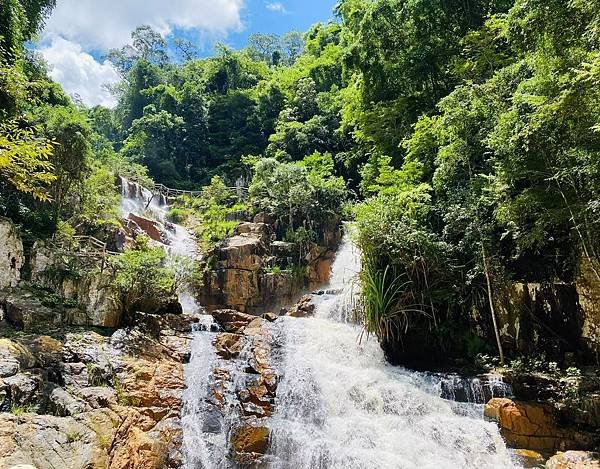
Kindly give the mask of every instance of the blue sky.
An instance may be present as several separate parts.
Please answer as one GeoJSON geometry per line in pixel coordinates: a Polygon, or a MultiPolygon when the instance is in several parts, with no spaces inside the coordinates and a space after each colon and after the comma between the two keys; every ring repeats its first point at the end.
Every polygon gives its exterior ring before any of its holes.
{"type": "Polygon", "coordinates": [[[128,42],[131,31],[141,25],[149,25],[166,36],[184,37],[193,41],[201,48],[203,56],[211,55],[215,42],[223,42],[235,48],[245,47],[250,33],[268,33],[281,34],[293,30],[305,31],[314,23],[333,19],[333,9],[338,0],[59,0],[36,47],[42,54],[50,66],[51,76],[63,86],[68,93],[79,96],[86,104],[111,106],[115,104],[114,97],[105,89],[104,84],[113,84],[119,80],[119,76],[109,63],[101,59],[108,49],[121,47],[128,42]]]}
{"type": "Polygon", "coordinates": [[[243,14],[243,20],[247,27],[244,31],[230,34],[227,42],[238,49],[246,44],[249,34],[257,32],[281,34],[293,30],[305,31],[313,24],[320,21],[327,21],[333,18],[332,10],[337,2],[333,0],[286,0],[280,1],[248,0],[246,10],[243,14]],[[274,8],[278,5],[282,5],[283,11],[274,8]],[[271,4],[271,10],[267,6],[271,4]]]}

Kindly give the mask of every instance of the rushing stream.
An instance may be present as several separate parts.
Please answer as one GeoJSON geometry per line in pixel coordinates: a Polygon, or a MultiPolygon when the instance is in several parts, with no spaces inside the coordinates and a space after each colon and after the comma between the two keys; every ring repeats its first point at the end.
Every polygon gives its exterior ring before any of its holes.
{"type": "MultiPolygon", "coordinates": [[[[329,285],[313,297],[317,306],[315,317],[305,318],[282,317],[272,327],[281,346],[278,371],[281,378],[277,393],[276,412],[269,421],[271,432],[271,449],[265,460],[266,467],[286,469],[355,469],[417,468],[421,469],[492,468],[508,468],[517,467],[495,424],[486,422],[482,418],[483,391],[478,380],[413,372],[388,365],[376,340],[362,336],[360,327],[352,323],[352,300],[356,274],[360,270],[358,253],[346,236],[334,264],[329,285]],[[460,404],[440,397],[454,397],[454,389],[463,389],[469,403],[460,404]]],[[[193,339],[191,359],[185,370],[186,387],[182,419],[184,468],[188,469],[236,467],[228,458],[228,438],[226,426],[212,415],[207,400],[210,387],[209,378],[216,366],[236,374],[235,363],[225,363],[216,356],[212,343],[215,336],[213,320],[203,315],[193,339]]],[[[139,185],[134,189],[124,189],[123,213],[151,214],[153,219],[164,223],[167,206],[139,185]]],[[[194,258],[198,256],[191,236],[184,227],[172,225],[167,248],[171,254],[194,258]]],[[[179,292],[185,313],[196,313],[201,309],[185,290],[179,292]]],[[[507,391],[499,381],[491,390],[502,396],[507,391]]]]}
{"type": "Polygon", "coordinates": [[[516,467],[495,424],[483,421],[481,406],[476,404],[457,405],[439,397],[442,377],[412,372],[386,364],[382,351],[374,339],[360,341],[361,329],[348,321],[348,306],[355,273],[359,270],[358,253],[347,239],[339,250],[328,289],[336,293],[319,296],[316,317],[303,319],[281,318],[280,323],[284,356],[281,370],[282,380],[278,388],[277,410],[272,422],[272,467],[281,468],[492,468],[516,467]]]}

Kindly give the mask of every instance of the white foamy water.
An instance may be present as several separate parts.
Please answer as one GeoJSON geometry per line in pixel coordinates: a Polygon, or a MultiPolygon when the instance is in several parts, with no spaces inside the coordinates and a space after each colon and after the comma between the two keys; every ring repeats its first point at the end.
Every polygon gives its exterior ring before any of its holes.
{"type": "Polygon", "coordinates": [[[223,423],[214,415],[213,428],[207,428],[207,419],[211,418],[210,413],[215,410],[208,401],[209,397],[211,384],[209,379],[217,362],[217,356],[212,344],[215,334],[210,332],[213,324],[212,316],[202,316],[200,325],[194,332],[194,337],[191,347],[191,358],[184,370],[186,389],[183,394],[182,424],[183,434],[183,444],[182,449],[185,469],[205,468],[210,469],[218,467],[220,463],[224,461],[227,444],[226,437],[219,427],[223,423]],[[222,449],[218,452],[216,448],[222,449]]]}
{"type": "Polygon", "coordinates": [[[348,321],[348,301],[353,285],[353,275],[359,268],[358,251],[346,238],[334,263],[330,289],[342,292],[317,297],[317,311],[314,318],[283,318],[278,321],[283,349],[276,413],[269,424],[272,429],[271,450],[268,466],[281,469],[310,468],[332,469],[413,468],[427,469],[488,468],[516,468],[496,425],[483,421],[480,406],[465,404],[458,406],[440,397],[440,377],[409,371],[388,365],[378,344],[374,338],[360,340],[361,328],[348,321]]]}
{"type": "MultiPolygon", "coordinates": [[[[167,214],[170,208],[167,202],[161,195],[154,195],[151,191],[136,183],[121,177],[122,196],[121,201],[121,213],[124,218],[128,218],[132,214],[152,220],[159,224],[161,230],[165,233],[167,238],[164,246],[171,259],[176,270],[185,264],[189,264],[199,260],[200,254],[195,241],[189,230],[182,226],[167,222],[167,214]],[[183,258],[187,262],[178,262],[178,258],[183,258]]],[[[185,314],[198,314],[201,310],[188,285],[180,284],[178,291],[178,298],[185,314]]]]}

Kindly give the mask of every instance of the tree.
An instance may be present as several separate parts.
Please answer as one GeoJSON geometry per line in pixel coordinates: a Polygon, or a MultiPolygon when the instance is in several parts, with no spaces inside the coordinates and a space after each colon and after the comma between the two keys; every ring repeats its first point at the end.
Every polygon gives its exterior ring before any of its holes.
{"type": "Polygon", "coordinates": [[[290,31],[282,36],[281,41],[281,47],[286,60],[287,65],[293,65],[296,61],[302,54],[304,47],[304,41],[302,33],[295,31],[290,31]]]}
{"type": "Polygon", "coordinates": [[[271,34],[253,33],[248,40],[248,49],[251,57],[256,60],[263,61],[271,65],[273,64],[274,53],[281,51],[281,43],[280,39],[277,35],[271,34]]]}
{"type": "Polygon", "coordinates": [[[37,137],[38,131],[34,128],[21,128],[16,121],[11,121],[0,124],[0,174],[14,186],[17,190],[31,195],[38,200],[47,202],[50,198],[49,187],[57,178],[54,174],[54,168],[50,160],[54,146],[54,142],[37,137]]]}
{"type": "Polygon", "coordinates": [[[165,66],[169,61],[166,42],[162,36],[148,25],[144,25],[137,28],[131,33],[132,43],[125,46],[121,50],[111,49],[108,53],[106,57],[123,76],[127,75],[138,61],[142,60],[154,65],[165,66]]]}

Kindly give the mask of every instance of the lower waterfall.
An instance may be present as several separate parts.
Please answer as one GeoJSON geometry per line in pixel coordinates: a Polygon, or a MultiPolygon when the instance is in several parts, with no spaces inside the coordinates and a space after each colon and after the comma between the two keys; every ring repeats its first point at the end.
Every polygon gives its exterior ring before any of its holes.
{"type": "MultiPolygon", "coordinates": [[[[261,467],[288,469],[319,468],[361,469],[386,468],[454,469],[459,468],[510,468],[517,467],[495,424],[484,421],[482,403],[457,403],[441,398],[443,383],[446,390],[453,381],[444,376],[413,372],[387,364],[376,339],[361,337],[361,328],[350,321],[354,282],[359,266],[359,254],[346,236],[334,263],[330,285],[314,296],[317,307],[315,317],[305,318],[282,317],[272,326],[280,344],[279,370],[280,380],[277,393],[276,410],[269,422],[271,430],[270,449],[261,467]]],[[[184,450],[187,469],[238,467],[227,459],[227,436],[222,432],[205,432],[203,428],[211,418],[202,414],[202,402],[208,391],[207,377],[216,357],[211,344],[213,334],[198,332],[194,341],[192,357],[186,373],[189,388],[186,394],[184,413],[184,450]]]]}

